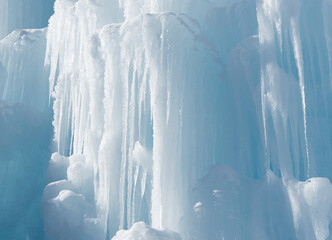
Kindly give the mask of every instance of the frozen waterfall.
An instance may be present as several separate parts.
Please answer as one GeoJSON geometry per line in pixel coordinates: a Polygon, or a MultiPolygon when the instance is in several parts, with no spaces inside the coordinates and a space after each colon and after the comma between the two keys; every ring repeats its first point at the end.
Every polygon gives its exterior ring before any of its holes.
{"type": "Polygon", "coordinates": [[[98,0],[0,0],[0,187],[1,191],[0,200],[0,239],[91,240],[144,240],[285,239],[318,240],[331,239],[330,226],[332,219],[332,85],[332,1],[328,0],[98,0]]]}

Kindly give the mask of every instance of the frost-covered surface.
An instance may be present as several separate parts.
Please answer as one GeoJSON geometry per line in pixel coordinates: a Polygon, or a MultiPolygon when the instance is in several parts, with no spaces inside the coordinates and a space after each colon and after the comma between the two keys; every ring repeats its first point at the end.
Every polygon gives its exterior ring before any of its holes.
{"type": "Polygon", "coordinates": [[[21,104],[11,104],[0,101],[0,177],[1,188],[0,201],[0,239],[42,239],[43,235],[43,224],[40,212],[41,198],[44,186],[44,173],[47,167],[47,160],[50,156],[49,147],[52,135],[52,128],[50,118],[47,114],[37,112],[27,105],[21,104]]]}
{"type": "MultiPolygon", "coordinates": [[[[50,18],[48,30],[17,30],[0,42],[0,97],[9,101],[24,102],[39,110],[47,109],[48,100],[53,108],[54,150],[45,176],[46,186],[43,194],[42,211],[46,239],[158,239],[236,239],[328,239],[332,212],[331,174],[332,160],[331,142],[332,134],[332,47],[331,15],[332,5],[330,0],[256,0],[118,0],[55,0],[55,14],[50,18]]],[[[10,1],[0,0],[0,19],[15,19],[15,15],[5,7],[10,1]]],[[[0,37],[9,24],[0,20],[0,37]]],[[[49,6],[50,2],[44,3],[41,8],[49,6]]]]}

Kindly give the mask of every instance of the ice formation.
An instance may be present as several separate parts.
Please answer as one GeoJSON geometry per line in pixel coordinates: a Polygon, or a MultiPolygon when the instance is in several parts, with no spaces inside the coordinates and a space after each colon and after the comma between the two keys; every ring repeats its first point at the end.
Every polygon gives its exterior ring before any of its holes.
{"type": "MultiPolygon", "coordinates": [[[[331,20],[332,2],[328,0],[211,0],[56,0],[47,28],[39,29],[19,29],[45,27],[53,1],[26,1],[18,0],[14,1],[0,0],[0,99],[11,103],[4,103],[7,109],[15,108],[15,103],[22,103],[40,119],[51,125],[50,111],[53,117],[53,131],[46,127],[44,141],[38,138],[38,127],[30,129],[37,136],[23,139],[37,145],[43,141],[43,155],[38,160],[31,160],[36,149],[24,148],[17,161],[18,165],[32,162],[44,166],[24,173],[19,169],[1,162],[0,171],[10,172],[11,177],[3,177],[0,186],[5,188],[5,195],[11,197],[17,189],[12,177],[28,178],[39,173],[37,189],[27,191],[37,199],[28,214],[5,220],[11,227],[4,236],[39,238],[43,228],[45,239],[83,240],[120,239],[308,239],[329,239],[332,214],[332,153],[331,149],[332,137],[332,32],[331,20]],[[33,218],[40,230],[29,231],[28,218],[33,218]],[[42,226],[38,217],[38,204],[41,204],[42,226]],[[48,143],[51,133],[54,141],[48,143]],[[48,154],[51,156],[46,169],[48,154]]],[[[17,149],[8,148],[2,135],[0,139],[0,160],[17,153],[17,149]]],[[[2,208],[23,204],[14,198],[8,206],[6,198],[0,198],[2,208]]],[[[32,124],[29,119],[21,118],[13,128],[20,128],[32,124]]],[[[0,107],[0,118],[13,110],[3,112],[0,107]]],[[[10,139],[20,139],[14,133],[10,139]]]]}

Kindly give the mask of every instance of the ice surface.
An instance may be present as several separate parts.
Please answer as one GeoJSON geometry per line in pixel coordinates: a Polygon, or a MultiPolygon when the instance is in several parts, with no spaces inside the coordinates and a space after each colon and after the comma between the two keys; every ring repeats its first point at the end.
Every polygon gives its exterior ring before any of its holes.
{"type": "Polygon", "coordinates": [[[322,239],[327,239],[329,235],[329,225],[331,217],[331,203],[332,199],[331,190],[331,182],[326,178],[311,178],[304,182],[298,181],[283,182],[270,171],[265,180],[255,180],[243,177],[239,175],[232,169],[225,165],[218,165],[210,169],[208,173],[197,185],[193,190],[192,201],[192,208],[191,213],[188,217],[190,223],[186,222],[185,226],[194,226],[194,228],[188,230],[187,240],[195,238],[202,239],[322,239]],[[237,208],[231,208],[228,206],[236,204],[237,208]]]}
{"type": "Polygon", "coordinates": [[[222,164],[213,167],[208,173],[195,187],[192,193],[190,213],[185,220],[184,226],[193,226],[189,228],[185,239],[289,239],[296,239],[295,231],[293,223],[291,207],[283,184],[278,178],[271,173],[268,179],[264,180],[257,180],[248,178],[241,176],[228,166],[222,164]],[[233,205],[237,207],[229,207],[233,205]]]}
{"type": "Polygon", "coordinates": [[[122,228],[128,229],[136,222],[142,220],[156,229],[167,228],[179,232],[186,239],[199,238],[203,239],[244,238],[294,239],[304,235],[309,238],[327,236],[325,227],[321,230],[304,227],[324,220],[325,216],[299,221],[295,220],[297,202],[291,196],[293,185],[313,176],[331,177],[325,168],[316,168],[322,164],[328,167],[330,134],[318,134],[323,129],[329,131],[330,74],[328,52],[328,25],[317,28],[301,16],[311,13],[317,18],[320,12],[324,15],[317,23],[328,22],[326,13],[309,1],[305,3],[280,1],[213,1],[208,3],[201,1],[122,1],[118,2],[63,1],[56,1],[55,12],[49,25],[46,62],[50,67],[50,93],[54,98],[54,114],[55,140],[61,155],[81,154],[85,161],[69,166],[66,177],[76,184],[76,191],[96,206],[96,220],[104,237],[109,238],[122,228]],[[226,177],[225,183],[208,183],[201,191],[202,178],[210,166],[221,162],[223,167],[215,167],[215,173],[226,177]],[[203,207],[206,215],[196,223],[189,220],[194,207],[197,215],[203,207]],[[77,188],[93,178],[93,192],[77,188]],[[321,36],[315,43],[304,32],[314,31],[321,36]],[[84,180],[79,177],[85,171],[93,172],[93,177],[84,180]],[[218,197],[224,184],[227,190],[225,197],[218,197]],[[321,46],[316,57],[313,47],[316,43],[321,46]],[[114,14],[103,14],[108,7],[114,14]],[[316,142],[326,143],[322,150],[316,142]],[[323,103],[324,107],[317,107],[316,103],[323,103]],[[236,213],[229,209],[240,209],[236,213]]]}
{"type": "Polygon", "coordinates": [[[329,235],[329,226],[332,212],[331,209],[332,199],[331,184],[328,178],[311,178],[304,182],[291,182],[287,187],[293,211],[294,225],[297,231],[297,235],[298,239],[312,239],[316,238],[318,240],[328,239],[329,235]]]}
{"type": "Polygon", "coordinates": [[[321,3],[317,4],[311,1],[302,4],[299,0],[291,3],[284,1],[271,2],[267,1],[258,4],[258,15],[262,78],[261,78],[263,114],[264,122],[266,153],[269,157],[269,164],[274,171],[279,169],[285,177],[293,176],[303,180],[312,176],[319,176],[332,177],[328,170],[330,164],[331,154],[329,146],[331,140],[331,131],[330,127],[331,115],[330,107],[331,99],[330,75],[328,45],[329,38],[325,31],[328,23],[324,21],[325,15],[321,3]],[[313,23],[310,19],[316,19],[313,23]],[[309,16],[304,19],[304,15],[309,16]],[[271,139],[271,135],[276,136],[271,139]],[[316,167],[322,165],[326,167],[316,167]],[[292,147],[288,146],[290,142],[292,147]]]}

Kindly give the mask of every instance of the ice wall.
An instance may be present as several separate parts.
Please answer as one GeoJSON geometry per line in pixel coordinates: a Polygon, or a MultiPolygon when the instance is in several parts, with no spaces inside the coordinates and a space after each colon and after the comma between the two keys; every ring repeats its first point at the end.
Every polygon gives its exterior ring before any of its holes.
{"type": "Polygon", "coordinates": [[[331,97],[331,84],[329,60],[329,36],[325,30],[328,24],[323,2],[317,2],[309,1],[305,3],[296,2],[288,3],[281,1],[274,4],[261,4],[258,10],[258,17],[260,36],[262,72],[262,100],[265,129],[267,152],[272,170],[281,169],[282,174],[289,175],[302,179],[312,176],[319,176],[332,177],[329,170],[331,154],[329,146],[331,141],[331,131],[330,127],[331,115],[330,107],[331,97]],[[273,142],[277,140],[279,149],[274,149],[273,144],[269,139],[270,134],[275,135],[273,142]],[[289,148],[287,142],[292,142],[293,148],[289,148]],[[314,23],[308,18],[315,19],[314,23]],[[282,157],[284,162],[279,161],[282,157]],[[324,168],[318,167],[324,165],[324,168]]]}
{"type": "Polygon", "coordinates": [[[271,173],[268,173],[266,180],[260,180],[249,178],[242,176],[226,165],[221,164],[211,168],[207,175],[198,182],[193,191],[191,198],[191,214],[186,217],[189,219],[189,226],[197,226],[190,229],[185,239],[270,239],[296,239],[296,235],[293,223],[291,207],[287,196],[284,192],[283,182],[271,173]]]}
{"type": "MultiPolygon", "coordinates": [[[[46,64],[51,68],[49,93],[54,102],[54,125],[58,156],[51,160],[49,174],[56,173],[46,190],[52,193],[44,206],[65,223],[68,217],[59,206],[77,198],[84,206],[79,218],[81,222],[75,227],[90,225],[104,238],[111,238],[119,228],[130,228],[135,222],[143,220],[155,228],[167,228],[180,232],[184,239],[191,239],[198,236],[202,239],[236,238],[303,239],[325,239],[328,235],[330,195],[326,194],[327,204],[320,207],[297,189],[308,185],[313,199],[319,199],[320,186],[330,186],[327,179],[316,179],[300,182],[312,177],[330,177],[330,140],[331,62],[329,17],[330,1],[249,1],[117,1],[57,0],[47,35],[46,64]],[[208,173],[208,168],[218,163],[223,163],[213,171],[208,173]],[[78,155],[82,161],[69,160],[78,155]],[[252,223],[251,227],[245,227],[246,222],[252,223]],[[56,161],[68,158],[60,164],[56,161]],[[228,211],[239,208],[239,212],[228,211]],[[80,177],[87,171],[86,177],[80,177]]],[[[76,235],[74,226],[64,238],[76,235]]],[[[45,217],[52,227],[52,217],[45,211],[45,217]]]]}

